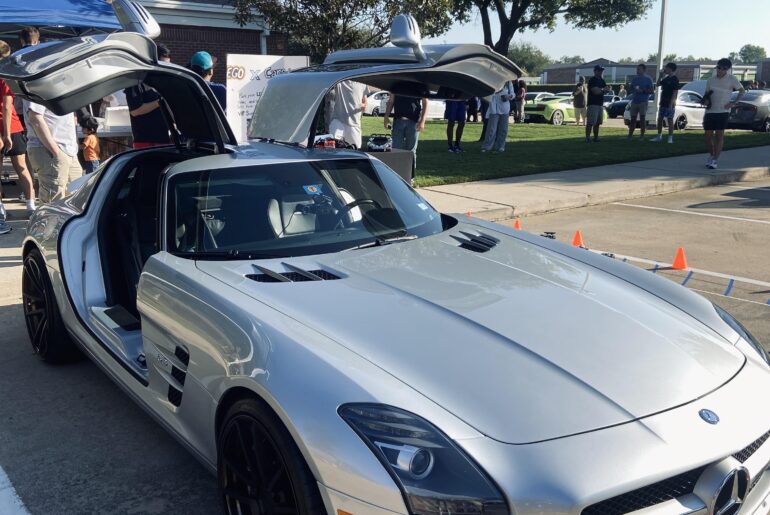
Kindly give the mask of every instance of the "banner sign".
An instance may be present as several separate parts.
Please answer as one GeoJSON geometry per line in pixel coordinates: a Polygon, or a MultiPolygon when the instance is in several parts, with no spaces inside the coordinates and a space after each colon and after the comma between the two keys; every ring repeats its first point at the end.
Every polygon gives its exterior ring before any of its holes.
{"type": "Polygon", "coordinates": [[[227,90],[227,119],[238,141],[242,142],[247,140],[247,129],[256,105],[259,100],[264,89],[271,78],[309,65],[309,58],[305,56],[283,56],[240,54],[227,54],[227,78],[226,82],[227,90]]]}

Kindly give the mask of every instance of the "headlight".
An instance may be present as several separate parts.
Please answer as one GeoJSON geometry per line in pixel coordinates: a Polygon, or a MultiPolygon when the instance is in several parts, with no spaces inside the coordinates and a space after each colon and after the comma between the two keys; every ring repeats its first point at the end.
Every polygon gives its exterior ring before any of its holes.
{"type": "Polygon", "coordinates": [[[401,489],[410,513],[414,515],[475,515],[484,514],[501,515],[508,514],[507,506],[499,490],[479,467],[445,435],[431,424],[413,414],[390,406],[371,404],[348,404],[339,408],[339,414],[361,437],[387,469],[401,489]]]}
{"type": "Polygon", "coordinates": [[[746,329],[746,328],[731,315],[723,309],[716,305],[714,305],[715,309],[722,319],[746,341],[750,346],[754,348],[764,362],[770,365],[770,358],[767,353],[761,345],[746,329]]]}

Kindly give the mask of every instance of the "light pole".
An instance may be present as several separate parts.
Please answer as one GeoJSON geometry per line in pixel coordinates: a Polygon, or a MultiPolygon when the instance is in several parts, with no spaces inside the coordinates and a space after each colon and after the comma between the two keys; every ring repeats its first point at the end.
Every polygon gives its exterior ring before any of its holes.
{"type": "MultiPolygon", "coordinates": [[[[661,17],[659,35],[658,55],[657,64],[656,76],[660,78],[660,73],[663,68],[663,62],[664,58],[663,51],[664,43],[665,25],[667,6],[667,0],[661,0],[662,3],[661,8],[661,17]]],[[[659,103],[660,90],[656,86],[655,91],[655,107],[657,112],[657,110],[659,103]]]]}

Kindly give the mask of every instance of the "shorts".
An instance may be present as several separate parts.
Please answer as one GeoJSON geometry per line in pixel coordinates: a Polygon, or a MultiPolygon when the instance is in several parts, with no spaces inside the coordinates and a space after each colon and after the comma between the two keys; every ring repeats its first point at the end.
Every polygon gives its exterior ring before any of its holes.
{"type": "Polygon", "coordinates": [[[674,118],[675,114],[675,109],[667,106],[661,105],[659,108],[659,117],[662,118],[669,119],[669,120],[674,118]]]}
{"type": "Polygon", "coordinates": [[[647,110],[648,106],[648,102],[641,102],[639,103],[630,103],[629,108],[631,119],[636,119],[637,116],[642,117],[646,117],[647,110]]]}
{"type": "Polygon", "coordinates": [[[709,131],[723,131],[727,128],[729,113],[706,113],[704,117],[703,124],[704,130],[709,131]]]}
{"type": "Polygon", "coordinates": [[[3,146],[2,155],[10,157],[24,155],[27,151],[27,138],[24,132],[17,132],[11,134],[12,148],[9,150],[4,147],[3,146]]]}
{"type": "Polygon", "coordinates": [[[578,124],[581,120],[586,121],[587,117],[587,109],[584,107],[575,107],[574,110],[576,121],[578,124]]]}
{"type": "Polygon", "coordinates": [[[605,109],[603,105],[589,105],[587,108],[587,114],[586,118],[588,126],[601,125],[603,122],[605,109]]]}
{"type": "Polygon", "coordinates": [[[446,120],[456,122],[461,122],[465,121],[466,117],[466,105],[467,105],[465,101],[446,101],[446,120]]]}

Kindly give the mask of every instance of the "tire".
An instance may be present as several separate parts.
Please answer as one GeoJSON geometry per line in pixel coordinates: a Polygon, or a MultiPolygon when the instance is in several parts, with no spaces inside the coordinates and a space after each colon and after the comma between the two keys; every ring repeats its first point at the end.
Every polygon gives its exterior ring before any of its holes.
{"type": "Polygon", "coordinates": [[[374,107],[372,110],[372,116],[378,117],[380,115],[378,107],[374,107]]]}
{"type": "Polygon", "coordinates": [[[299,515],[311,515],[326,512],[316,481],[292,437],[277,417],[265,404],[254,399],[245,399],[236,402],[227,412],[217,439],[218,455],[218,480],[224,511],[227,515],[271,515],[279,513],[295,513],[299,515]],[[267,485],[272,485],[269,492],[267,485]]]}
{"type": "Polygon", "coordinates": [[[22,302],[27,329],[34,352],[45,362],[53,364],[73,362],[79,359],[83,356],[70,337],[63,323],[50,279],[48,275],[45,262],[38,248],[33,248],[24,258],[23,265],[22,288],[22,302]]]}
{"type": "Polygon", "coordinates": [[[686,116],[682,114],[679,118],[678,117],[674,123],[674,125],[676,130],[684,130],[687,126],[688,122],[686,116]]]}
{"type": "Polygon", "coordinates": [[[616,112],[612,111],[610,112],[608,112],[608,117],[611,119],[615,119],[619,116],[618,115],[616,112]]]}
{"type": "Polygon", "coordinates": [[[552,125],[560,126],[564,124],[564,114],[562,111],[558,110],[553,113],[551,120],[552,125]]]}
{"type": "Polygon", "coordinates": [[[755,132],[759,132],[770,133],[770,117],[764,120],[760,126],[754,129],[755,132]]]}

